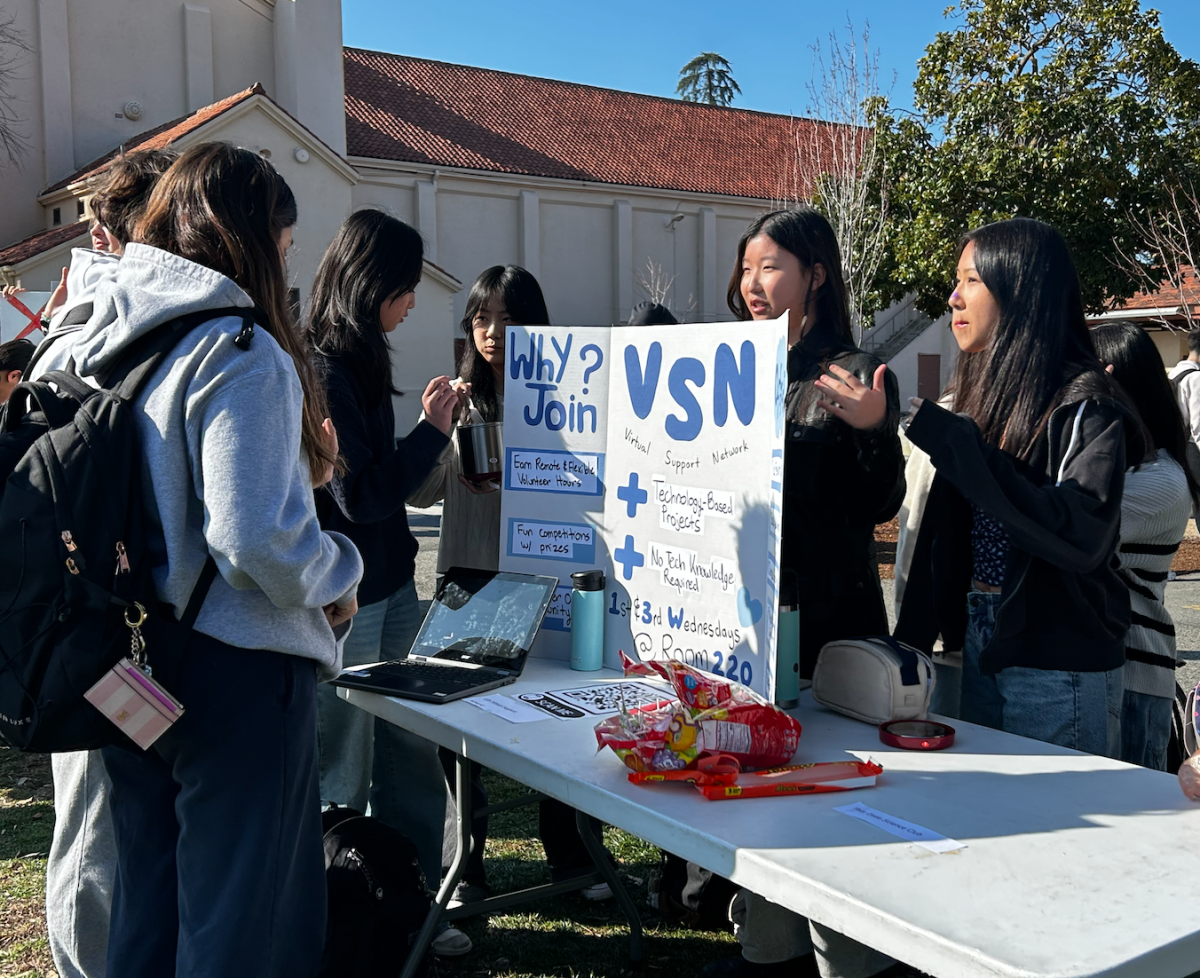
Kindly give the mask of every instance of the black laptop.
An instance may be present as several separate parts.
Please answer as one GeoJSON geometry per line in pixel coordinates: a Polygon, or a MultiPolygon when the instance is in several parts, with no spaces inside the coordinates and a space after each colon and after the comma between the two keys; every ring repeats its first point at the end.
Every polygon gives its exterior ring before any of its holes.
{"type": "Polygon", "coordinates": [[[445,573],[408,658],[346,668],[332,683],[341,686],[434,703],[448,702],[512,683],[521,673],[531,646],[559,583],[556,577],[456,568],[445,573]]]}

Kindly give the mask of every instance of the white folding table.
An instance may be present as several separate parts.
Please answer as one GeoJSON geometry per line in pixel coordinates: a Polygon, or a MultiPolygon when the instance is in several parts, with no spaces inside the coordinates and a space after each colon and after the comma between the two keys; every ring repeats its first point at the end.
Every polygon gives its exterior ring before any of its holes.
{"type": "MultiPolygon", "coordinates": [[[[462,701],[436,705],[340,688],[349,702],[586,813],[733,880],[740,885],[939,978],[1183,978],[1200,969],[1200,807],[1184,799],[1174,777],[956,721],[957,744],[943,752],[910,752],[883,747],[874,728],[815,706],[806,692],[796,713],[804,728],[795,763],[875,757],[885,768],[876,787],[841,793],[708,802],[687,784],[633,786],[621,761],[607,749],[597,755],[593,718],[515,724],[462,701]],[[834,810],[857,801],[967,844],[957,853],[935,854],[834,810]]],[[[531,658],[518,682],[498,691],[512,695],[621,679],[617,672],[578,673],[561,662],[531,658]]],[[[466,798],[466,765],[460,762],[460,798],[466,798]]],[[[439,898],[443,907],[455,880],[448,879],[439,898]]]]}

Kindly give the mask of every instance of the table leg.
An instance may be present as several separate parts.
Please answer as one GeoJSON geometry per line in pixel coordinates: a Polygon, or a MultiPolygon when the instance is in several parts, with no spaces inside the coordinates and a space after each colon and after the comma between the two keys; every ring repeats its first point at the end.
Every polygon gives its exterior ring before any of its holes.
{"type": "Polygon", "coordinates": [[[636,906],[618,877],[615,866],[611,863],[602,843],[595,838],[588,823],[589,816],[577,809],[576,816],[578,832],[601,877],[607,882],[630,925],[630,958],[632,963],[639,963],[642,958],[642,924],[636,906]]]}
{"type": "Polygon", "coordinates": [[[471,806],[470,764],[461,754],[456,754],[457,823],[458,837],[457,850],[448,874],[438,891],[435,900],[417,937],[410,949],[400,978],[413,978],[431,944],[437,927],[441,920],[447,904],[465,870],[471,844],[471,828],[473,813],[471,806]]]}

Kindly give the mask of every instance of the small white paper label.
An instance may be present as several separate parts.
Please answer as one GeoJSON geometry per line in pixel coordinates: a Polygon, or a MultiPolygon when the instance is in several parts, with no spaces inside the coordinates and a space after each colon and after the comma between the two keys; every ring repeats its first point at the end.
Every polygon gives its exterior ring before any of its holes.
{"type": "Polygon", "coordinates": [[[486,696],[465,697],[465,702],[514,723],[524,723],[546,719],[546,715],[518,699],[501,694],[494,694],[486,696]]]}
{"type": "Polygon", "coordinates": [[[944,836],[927,828],[887,814],[860,803],[837,807],[835,810],[873,825],[893,835],[921,846],[935,853],[944,853],[966,848],[966,844],[944,836]]]}

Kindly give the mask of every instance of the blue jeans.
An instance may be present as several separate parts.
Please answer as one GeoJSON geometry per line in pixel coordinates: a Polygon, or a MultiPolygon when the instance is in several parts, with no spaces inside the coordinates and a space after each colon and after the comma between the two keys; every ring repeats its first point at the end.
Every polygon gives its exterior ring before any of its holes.
{"type": "Polygon", "coordinates": [[[1121,717],[1121,747],[1120,760],[1160,771],[1167,771],[1167,751],[1170,735],[1173,703],[1171,699],[1127,690],[1124,693],[1121,717]]]}
{"type": "Polygon", "coordinates": [[[1115,757],[1119,756],[1123,667],[1106,672],[1073,672],[1009,666],[993,676],[980,673],[979,656],[994,634],[1002,594],[972,590],[968,596],[968,620],[964,648],[961,705],[961,719],[1022,736],[1090,753],[1115,757]]]}
{"type": "Polygon", "coordinates": [[[234,974],[271,978],[309,978],[319,970],[326,923],[326,889],[317,788],[315,669],[313,661],[275,652],[235,648],[195,632],[171,689],[187,708],[185,714],[145,753],[134,745],[104,747],[101,753],[111,784],[110,800],[117,855],[106,973],[114,978],[225,978],[234,974]]]}
{"type": "MultiPolygon", "coordinates": [[[[395,828],[413,841],[429,885],[436,890],[440,881],[447,786],[435,744],[339,699],[333,686],[321,685],[317,690],[321,800],[367,812],[395,828]]],[[[407,656],[423,621],[414,583],[409,582],[387,599],[360,608],[344,645],[343,664],[347,667],[407,656]]]]}

